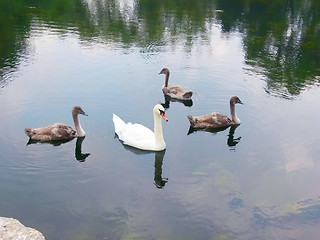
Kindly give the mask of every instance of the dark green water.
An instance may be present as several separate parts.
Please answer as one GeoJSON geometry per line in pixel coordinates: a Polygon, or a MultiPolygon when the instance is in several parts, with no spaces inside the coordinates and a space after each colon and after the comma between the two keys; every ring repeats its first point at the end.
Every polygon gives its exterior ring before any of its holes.
{"type": "Polygon", "coordinates": [[[19,219],[24,225],[38,229],[50,240],[119,239],[208,239],[212,240],[241,239],[318,239],[320,234],[320,162],[319,137],[320,127],[317,121],[320,117],[320,2],[315,0],[295,1],[218,1],[97,1],[93,0],[21,1],[0,1],[0,215],[19,219]],[[115,136],[112,118],[114,112],[126,121],[138,122],[153,129],[152,109],[156,103],[166,103],[169,122],[162,122],[167,149],[159,153],[148,153],[123,146],[115,136]],[[79,117],[87,137],[59,144],[29,144],[23,128],[44,126],[57,122],[72,125],[71,108],[78,104],[90,115],[79,117]],[[201,115],[215,111],[230,115],[228,101],[232,95],[238,95],[244,104],[235,107],[241,122],[240,126],[215,133],[199,131],[188,135],[189,125],[186,115],[201,115]],[[164,83],[164,76],[158,74],[163,67],[171,69],[170,84],[178,84],[195,92],[191,106],[178,102],[166,102],[161,89],[164,83]]]}

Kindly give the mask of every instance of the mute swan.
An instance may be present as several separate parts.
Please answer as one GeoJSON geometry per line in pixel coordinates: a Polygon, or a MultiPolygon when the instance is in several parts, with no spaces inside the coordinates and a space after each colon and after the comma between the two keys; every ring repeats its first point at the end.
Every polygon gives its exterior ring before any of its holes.
{"type": "Polygon", "coordinates": [[[227,127],[232,125],[236,125],[240,124],[240,119],[236,116],[235,109],[235,104],[240,103],[238,104],[243,104],[240,99],[236,96],[232,96],[230,100],[230,107],[231,119],[228,117],[219,113],[213,112],[213,113],[197,117],[187,116],[190,122],[190,125],[194,128],[210,129],[211,128],[220,128],[227,127]]]}
{"type": "Polygon", "coordinates": [[[85,132],[81,127],[79,119],[78,114],[82,114],[83,115],[88,116],[82,109],[80,106],[77,106],[73,107],[72,112],[73,120],[75,125],[75,129],[69,126],[60,123],[56,123],[52,125],[46,127],[40,128],[30,129],[32,128],[25,128],[25,131],[26,135],[30,137],[30,139],[44,142],[49,141],[63,140],[72,139],[76,137],[81,137],[85,136],[85,132]]]}
{"type": "Polygon", "coordinates": [[[123,144],[131,146],[139,149],[153,151],[160,151],[165,149],[166,145],[163,136],[161,120],[160,116],[162,116],[167,122],[168,120],[165,114],[163,106],[158,104],[153,108],[154,122],[154,133],[148,128],[142,125],[137,123],[133,124],[130,122],[126,123],[122,120],[115,114],[113,114],[113,119],[115,130],[115,132],[118,136],[121,141],[123,141],[123,144]]]}
{"type": "Polygon", "coordinates": [[[188,92],[184,90],[179,86],[178,85],[174,85],[168,86],[168,83],[170,72],[168,68],[163,68],[159,74],[165,74],[165,84],[162,89],[164,94],[165,94],[171,97],[172,98],[182,100],[189,100],[192,96],[193,92],[192,91],[188,91],[188,92]]]}

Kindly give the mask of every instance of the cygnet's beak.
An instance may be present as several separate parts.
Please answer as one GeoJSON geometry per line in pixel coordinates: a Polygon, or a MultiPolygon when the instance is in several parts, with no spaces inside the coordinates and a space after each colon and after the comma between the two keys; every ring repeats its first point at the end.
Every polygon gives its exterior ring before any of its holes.
{"type": "Polygon", "coordinates": [[[89,115],[87,114],[82,110],[80,113],[81,114],[87,116],[89,115]]]}

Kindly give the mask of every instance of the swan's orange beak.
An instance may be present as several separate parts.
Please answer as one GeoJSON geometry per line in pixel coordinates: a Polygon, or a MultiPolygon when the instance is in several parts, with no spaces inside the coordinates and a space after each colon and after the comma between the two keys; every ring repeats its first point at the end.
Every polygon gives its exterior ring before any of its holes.
{"type": "Polygon", "coordinates": [[[165,114],[164,112],[160,112],[162,113],[160,114],[167,123],[168,119],[165,114]]]}

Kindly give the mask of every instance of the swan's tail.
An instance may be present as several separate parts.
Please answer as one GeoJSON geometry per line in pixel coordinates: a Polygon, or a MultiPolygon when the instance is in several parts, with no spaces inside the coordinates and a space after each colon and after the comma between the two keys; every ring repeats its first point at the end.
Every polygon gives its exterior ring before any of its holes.
{"type": "Polygon", "coordinates": [[[189,121],[191,126],[194,126],[196,122],[196,119],[190,115],[187,116],[187,117],[189,121]]]}
{"type": "Polygon", "coordinates": [[[34,133],[33,129],[29,128],[25,128],[25,132],[28,137],[33,137],[31,136],[35,134],[34,133]]]}
{"type": "Polygon", "coordinates": [[[119,131],[124,127],[125,127],[126,123],[115,114],[113,114],[113,121],[115,129],[115,132],[118,136],[119,131]]]}
{"type": "Polygon", "coordinates": [[[184,99],[185,98],[191,98],[193,93],[194,92],[190,91],[183,94],[184,99]]]}

